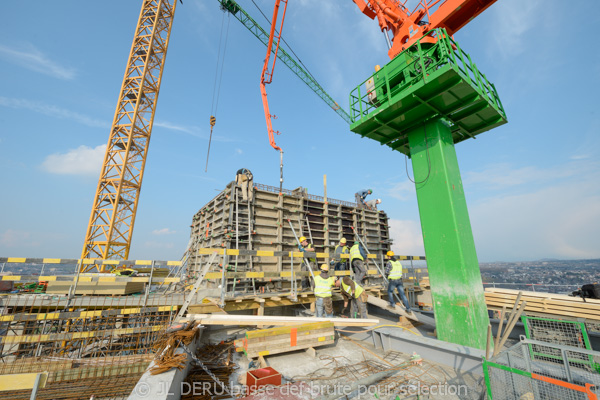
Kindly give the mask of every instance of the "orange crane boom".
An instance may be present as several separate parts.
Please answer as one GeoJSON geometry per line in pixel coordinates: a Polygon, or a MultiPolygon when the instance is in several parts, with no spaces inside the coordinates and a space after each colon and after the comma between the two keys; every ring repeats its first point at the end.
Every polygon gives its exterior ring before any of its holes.
{"type": "MultiPolygon", "coordinates": [[[[412,12],[407,9],[404,4],[397,0],[353,0],[360,10],[371,19],[377,18],[380,28],[387,36],[387,32],[392,32],[393,36],[388,53],[391,60],[418,40],[427,35],[436,28],[444,28],[451,36],[495,2],[495,0],[421,0],[412,12]]],[[[435,37],[429,40],[435,42],[435,37]]]]}
{"type": "Polygon", "coordinates": [[[287,8],[287,0],[276,0],[274,8],[269,38],[267,46],[267,51],[261,75],[260,86],[261,94],[270,143],[275,150],[282,152],[282,149],[276,145],[274,137],[274,130],[272,126],[272,119],[274,116],[270,114],[266,90],[266,84],[271,84],[275,65],[277,59],[277,55],[282,34],[283,25],[287,8]],[[269,71],[269,65],[273,43],[275,39],[275,34],[279,9],[282,1],[284,2],[284,7],[277,39],[271,71],[269,71]]]}

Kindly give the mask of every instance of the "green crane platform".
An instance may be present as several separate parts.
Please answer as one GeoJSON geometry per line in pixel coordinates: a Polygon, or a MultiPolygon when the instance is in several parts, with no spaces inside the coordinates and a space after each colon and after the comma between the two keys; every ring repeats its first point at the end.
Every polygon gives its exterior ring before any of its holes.
{"type": "Polygon", "coordinates": [[[454,144],[506,123],[506,116],[494,86],[477,69],[469,57],[441,28],[433,32],[438,42],[432,43],[418,42],[395,58],[351,92],[350,97],[351,131],[379,142],[410,157],[412,162],[425,249],[428,265],[438,338],[450,342],[482,349],[486,346],[487,327],[489,322],[478,261],[454,144]]]}
{"type": "Polygon", "coordinates": [[[438,41],[434,44],[418,42],[392,60],[351,92],[350,97],[351,130],[359,135],[372,139],[410,156],[407,132],[431,119],[442,117],[449,122],[454,143],[470,138],[507,122],[505,113],[495,88],[472,62],[470,56],[463,51],[455,41],[448,37],[443,29],[436,29],[438,41]]]}

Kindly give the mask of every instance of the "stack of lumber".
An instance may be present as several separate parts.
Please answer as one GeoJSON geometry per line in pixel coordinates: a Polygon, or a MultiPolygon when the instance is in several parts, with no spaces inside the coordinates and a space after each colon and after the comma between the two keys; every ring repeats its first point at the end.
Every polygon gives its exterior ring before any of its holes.
{"type": "Polygon", "coordinates": [[[249,359],[267,355],[283,353],[292,351],[326,345],[334,343],[335,335],[333,322],[316,322],[293,326],[289,326],[258,330],[248,331],[243,339],[235,340],[236,351],[245,353],[249,359]]]}
{"type": "MultiPolygon", "coordinates": [[[[78,282],[75,295],[124,295],[142,292],[145,284],[142,282],[111,282],[94,281],[90,282],[78,282]]],[[[46,293],[51,294],[68,294],[69,290],[72,285],[72,282],[57,281],[49,281],[47,286],[46,293]]]]}
{"type": "MultiPolygon", "coordinates": [[[[550,315],[558,317],[580,318],[584,318],[592,320],[600,320],[600,300],[588,299],[584,302],[582,298],[556,294],[535,292],[530,292],[522,291],[521,301],[527,301],[524,313],[528,315],[550,315]]],[[[508,309],[512,308],[520,291],[516,290],[495,288],[486,288],[485,292],[485,296],[487,307],[492,310],[501,310],[504,305],[508,309]]]]}

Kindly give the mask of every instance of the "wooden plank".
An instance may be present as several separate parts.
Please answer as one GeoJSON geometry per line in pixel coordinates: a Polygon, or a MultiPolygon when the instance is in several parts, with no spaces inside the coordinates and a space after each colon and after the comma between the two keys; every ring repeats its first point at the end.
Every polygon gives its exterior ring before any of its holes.
{"type": "Polygon", "coordinates": [[[204,325],[266,325],[283,326],[296,325],[309,322],[317,322],[330,321],[334,323],[334,326],[372,326],[379,323],[379,319],[361,319],[339,318],[292,317],[272,316],[261,316],[263,317],[244,315],[228,315],[206,314],[188,314],[181,322],[188,322],[192,320],[198,321],[204,325]]]}
{"type": "MultiPolygon", "coordinates": [[[[555,300],[551,298],[542,298],[526,295],[528,294],[523,294],[522,299],[526,300],[528,304],[533,303],[540,303],[544,305],[552,306],[565,307],[572,307],[578,309],[583,309],[595,311],[600,311],[600,304],[589,303],[585,303],[574,301],[559,299],[561,300],[555,300]]],[[[485,293],[486,299],[502,301],[512,301],[514,305],[515,296],[495,293],[485,293]]]]}
{"type": "Polygon", "coordinates": [[[368,298],[368,303],[387,310],[392,313],[400,315],[415,321],[418,321],[418,317],[414,313],[408,314],[403,308],[396,305],[393,310],[389,306],[389,302],[386,300],[369,295],[368,298]]]}
{"type": "MultiPolygon", "coordinates": [[[[563,300],[583,303],[596,304],[600,305],[600,299],[586,299],[585,302],[582,298],[565,295],[548,293],[536,292],[523,292],[523,295],[526,295],[530,297],[546,298],[550,299],[563,300]]],[[[498,293],[517,296],[519,292],[519,290],[497,288],[486,288],[485,291],[487,293],[498,293]]]]}
{"type": "MultiPolygon", "coordinates": [[[[293,347],[291,343],[291,336],[282,335],[271,338],[259,338],[260,340],[256,339],[251,342],[249,340],[244,342],[244,346],[246,350],[259,348],[269,346],[276,348],[281,345],[290,347],[293,347]]],[[[331,329],[312,332],[307,332],[303,335],[296,338],[296,345],[307,343],[311,341],[317,343],[319,338],[324,337],[333,336],[336,334],[332,326],[331,329]]]]}
{"type": "MultiPolygon", "coordinates": [[[[260,356],[258,355],[262,355],[264,356],[285,353],[299,350],[303,350],[310,347],[314,347],[314,344],[310,345],[298,346],[291,348],[281,349],[277,349],[266,351],[261,352],[260,354],[256,353],[247,353],[248,358],[254,358],[260,356]]],[[[333,344],[335,343],[335,340],[330,340],[328,341],[324,341],[319,345],[323,346],[333,344]]]]}
{"type": "Polygon", "coordinates": [[[249,347],[243,349],[248,353],[257,353],[265,351],[272,351],[282,349],[290,349],[290,351],[299,348],[303,348],[308,345],[316,347],[322,345],[323,342],[333,341],[335,339],[335,335],[332,333],[325,335],[310,335],[314,337],[307,338],[303,340],[298,340],[295,346],[292,346],[289,339],[285,342],[273,343],[263,343],[260,345],[247,346],[249,347]]]}
{"type": "Polygon", "coordinates": [[[250,331],[246,332],[246,337],[249,339],[268,336],[282,335],[285,334],[289,335],[294,328],[298,332],[310,331],[316,329],[328,328],[333,327],[333,324],[328,321],[323,322],[313,322],[299,325],[295,326],[290,326],[250,331]]]}

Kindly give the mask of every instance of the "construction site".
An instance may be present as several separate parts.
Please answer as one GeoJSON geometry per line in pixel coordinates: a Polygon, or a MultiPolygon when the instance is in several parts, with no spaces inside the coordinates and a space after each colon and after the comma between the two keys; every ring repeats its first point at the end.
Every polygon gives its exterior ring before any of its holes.
{"type": "MultiPolygon", "coordinates": [[[[230,182],[220,182],[216,194],[189,217],[189,240],[179,260],[131,259],[130,250],[148,149],[177,0],[140,0],[141,7],[80,258],[0,257],[0,399],[249,399],[503,399],[526,400],[598,399],[600,392],[600,298],[488,287],[484,289],[454,145],[509,122],[497,90],[453,36],[497,0],[422,0],[410,11],[404,0],[353,0],[361,14],[377,21],[387,43],[389,62],[372,73],[349,94],[349,106],[337,104],[281,40],[288,0],[275,0],[270,28],[263,28],[234,0],[218,0],[222,12],[243,24],[267,47],[260,88],[270,144],[279,154],[280,184],[254,181],[253,173],[242,167],[230,182]],[[285,188],[283,151],[276,143],[265,85],[271,83],[276,60],[285,65],[345,121],[364,142],[377,142],[412,162],[425,254],[396,254],[390,216],[379,199],[366,198],[372,190],[358,191],[353,200],[328,197],[327,175],[323,176],[323,190],[313,194],[305,187],[285,188]],[[24,264],[37,272],[23,276],[10,272],[24,264]]],[[[210,140],[217,119],[211,114],[210,140]]]]}

